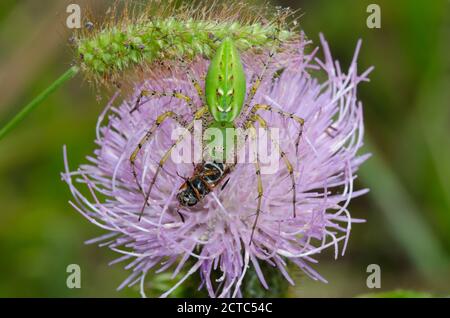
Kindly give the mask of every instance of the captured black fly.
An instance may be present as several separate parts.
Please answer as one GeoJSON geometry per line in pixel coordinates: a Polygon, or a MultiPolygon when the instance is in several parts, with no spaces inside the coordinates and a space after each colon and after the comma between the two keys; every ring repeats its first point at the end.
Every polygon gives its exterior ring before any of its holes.
{"type": "Polygon", "coordinates": [[[187,207],[195,206],[198,203],[209,193],[221,183],[230,171],[229,167],[223,163],[213,162],[206,162],[196,166],[193,176],[187,179],[180,188],[177,197],[180,205],[187,207]]]}

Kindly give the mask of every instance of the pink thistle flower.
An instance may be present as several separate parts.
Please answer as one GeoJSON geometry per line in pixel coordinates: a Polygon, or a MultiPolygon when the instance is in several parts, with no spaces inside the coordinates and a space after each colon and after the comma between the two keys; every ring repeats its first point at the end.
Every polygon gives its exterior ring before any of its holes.
{"type": "MultiPolygon", "coordinates": [[[[317,49],[306,55],[304,49],[308,42],[301,39],[295,52],[283,61],[277,55],[274,62],[287,66],[280,76],[273,80],[274,68],[270,68],[252,103],[269,104],[306,119],[298,155],[293,144],[299,131],[296,124],[273,113],[261,114],[269,126],[280,128],[280,145],[294,166],[296,189],[296,218],[292,213],[292,183],[281,159],[277,173],[261,176],[264,187],[262,208],[251,245],[249,243],[256,212],[257,182],[253,164],[238,164],[231,174],[226,188],[213,190],[196,208],[182,210],[185,220],[181,220],[176,212],[179,207],[176,195],[184,180],[178,176],[191,176],[193,172],[192,164],[175,164],[169,158],[158,178],[142,219],[137,219],[144,200],[134,180],[128,159],[139,141],[159,114],[167,110],[178,112],[184,119],[189,120],[188,108],[180,101],[169,97],[157,98],[147,97],[138,112],[129,113],[143,88],[168,91],[178,90],[193,98],[197,108],[201,106],[197,93],[185,76],[176,75],[145,82],[137,88],[132,99],[123,101],[117,108],[112,106],[118,92],[100,117],[97,129],[97,149],[88,164],[82,165],[75,171],[70,171],[65,153],[65,171],[62,175],[74,197],[73,207],[91,222],[105,230],[107,234],[91,241],[100,242],[122,256],[112,263],[128,261],[126,268],[133,271],[119,288],[140,283],[141,293],[145,297],[144,285],[146,274],[151,270],[158,272],[173,270],[173,278],[183,271],[185,275],[161,296],[166,297],[189,277],[197,273],[201,279],[201,287],[205,288],[211,297],[230,297],[241,296],[242,282],[249,267],[253,266],[262,285],[269,288],[260,267],[262,261],[279,270],[290,283],[294,284],[287,267],[289,261],[297,266],[313,279],[327,282],[309,264],[317,262],[316,255],[328,248],[333,248],[337,257],[345,252],[352,224],[364,221],[351,217],[348,208],[351,199],[368,192],[364,190],[355,191],[353,185],[356,170],[369,156],[357,154],[363,143],[363,118],[362,105],[357,98],[357,85],[366,80],[371,68],[360,75],[357,70],[357,58],[360,42],[347,72],[343,72],[339,64],[333,61],[326,41],[321,37],[324,58],[323,62],[316,57],[317,49]],[[311,76],[311,70],[323,71],[327,78],[323,83],[311,76]],[[83,195],[79,188],[82,184],[88,187],[91,196],[83,195]],[[102,123],[108,115],[108,123],[102,123]]],[[[160,158],[172,144],[171,133],[177,124],[169,121],[160,127],[152,140],[143,147],[137,165],[138,176],[144,189],[148,187],[160,158]]],[[[248,80],[260,70],[259,60],[250,56],[243,56],[248,80]]],[[[203,79],[209,61],[199,59],[191,69],[198,79],[203,79]]]]}

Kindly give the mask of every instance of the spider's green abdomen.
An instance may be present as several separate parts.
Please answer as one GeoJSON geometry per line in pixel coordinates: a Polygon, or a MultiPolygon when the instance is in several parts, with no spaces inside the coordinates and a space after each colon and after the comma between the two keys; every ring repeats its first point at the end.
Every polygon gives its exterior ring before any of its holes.
{"type": "Polygon", "coordinates": [[[244,69],[241,60],[240,56],[233,42],[230,38],[225,38],[210,63],[205,82],[205,94],[206,100],[209,110],[216,122],[233,122],[236,117],[240,114],[246,95],[246,81],[244,69]]]}

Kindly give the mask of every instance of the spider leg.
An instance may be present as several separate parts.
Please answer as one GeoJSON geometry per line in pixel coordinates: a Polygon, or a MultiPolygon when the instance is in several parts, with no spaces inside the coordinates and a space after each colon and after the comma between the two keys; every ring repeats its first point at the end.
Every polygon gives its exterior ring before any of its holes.
{"type": "Polygon", "coordinates": [[[267,60],[263,62],[263,68],[260,74],[258,75],[257,75],[250,88],[247,97],[246,102],[243,107],[242,111],[243,115],[247,113],[250,107],[250,105],[260,86],[262,82],[272,59],[275,54],[275,51],[271,51],[273,52],[270,52],[267,60]]]}
{"type": "Polygon", "coordinates": [[[180,58],[179,61],[181,64],[184,70],[189,81],[195,89],[197,92],[199,99],[203,102],[201,103],[206,104],[205,98],[204,96],[204,92],[199,82],[196,78],[191,69],[185,60],[180,58]]]}
{"type": "MultiPolygon", "coordinates": [[[[280,156],[283,160],[287,170],[291,179],[292,184],[293,200],[292,198],[293,208],[293,216],[295,219],[296,215],[296,186],[293,166],[287,157],[286,153],[284,152],[278,142],[274,140],[271,141],[275,144],[275,145],[280,155],[280,156]]],[[[261,127],[265,129],[266,131],[268,130],[268,126],[266,122],[262,117],[257,114],[254,114],[250,120],[252,122],[258,122],[260,126],[261,127]]]]}
{"type": "Polygon", "coordinates": [[[138,110],[141,105],[141,100],[145,97],[157,97],[155,98],[171,97],[179,99],[185,102],[189,108],[190,108],[192,113],[195,113],[195,106],[192,100],[189,96],[185,95],[180,92],[174,90],[174,91],[170,92],[151,90],[142,90],[136,101],[135,106],[130,110],[130,114],[138,110]]]}
{"type": "MultiPolygon", "coordinates": [[[[199,82],[196,77],[192,71],[191,67],[185,59],[179,57],[178,61],[181,66],[181,70],[174,71],[173,66],[162,61],[160,63],[167,68],[174,74],[182,75],[186,75],[188,80],[196,91],[199,99],[204,106],[206,103],[203,90],[199,82]]],[[[193,114],[196,112],[192,104],[192,98],[181,94],[177,93],[178,96],[173,96],[173,94],[169,94],[166,96],[170,96],[174,97],[179,98],[186,101],[193,110],[193,114]]]]}
{"type": "Polygon", "coordinates": [[[141,139],[136,148],[131,155],[129,159],[132,168],[132,172],[136,183],[140,192],[144,195],[144,192],[140,183],[138,179],[135,162],[138,155],[143,146],[149,141],[159,126],[167,119],[171,118],[177,122],[180,126],[187,126],[183,119],[178,115],[172,111],[168,111],[158,116],[151,128],[146,132],[145,136],[141,139]]]}
{"type": "MultiPolygon", "coordinates": [[[[251,234],[249,244],[250,246],[253,241],[253,239],[259,217],[261,210],[262,201],[263,193],[263,185],[262,181],[261,174],[260,164],[258,151],[256,151],[255,170],[256,175],[257,179],[257,190],[258,194],[257,199],[257,203],[256,216],[254,222],[252,226],[251,234]]],[[[252,139],[256,139],[256,129],[251,121],[246,122],[246,127],[250,129],[250,134],[252,139]]]]}
{"type": "Polygon", "coordinates": [[[304,125],[305,121],[303,118],[299,117],[292,113],[286,112],[282,110],[281,109],[270,105],[264,104],[255,104],[252,108],[249,115],[248,114],[247,120],[248,120],[255,116],[258,111],[260,110],[272,112],[275,112],[281,116],[285,118],[294,120],[298,123],[300,127],[298,136],[296,139],[295,143],[296,155],[298,155],[298,148],[303,132],[304,125]]]}
{"type": "Polygon", "coordinates": [[[250,88],[249,92],[247,96],[246,102],[243,107],[242,112],[244,114],[246,114],[250,107],[251,103],[259,88],[273,59],[276,53],[277,49],[279,49],[281,45],[281,41],[278,41],[278,43],[277,47],[272,49],[269,54],[267,59],[265,59],[262,63],[262,68],[261,73],[257,75],[250,88]]]}
{"type": "MultiPolygon", "coordinates": [[[[185,134],[181,135],[176,142],[172,144],[170,148],[166,152],[160,160],[158,166],[150,184],[149,188],[146,193],[144,202],[139,215],[139,221],[143,214],[148,201],[152,190],[157,178],[161,171],[165,163],[168,159],[175,148],[184,140],[185,134]]],[[[194,118],[186,127],[187,131],[191,131],[194,126],[195,120],[200,120],[203,116],[208,110],[208,108],[204,106],[195,113],[194,118]]]]}
{"type": "Polygon", "coordinates": [[[203,104],[207,103],[205,101],[205,99],[203,90],[201,87],[199,83],[195,78],[195,77],[192,73],[192,71],[188,70],[187,75],[191,83],[197,92],[198,95],[203,104]]]}

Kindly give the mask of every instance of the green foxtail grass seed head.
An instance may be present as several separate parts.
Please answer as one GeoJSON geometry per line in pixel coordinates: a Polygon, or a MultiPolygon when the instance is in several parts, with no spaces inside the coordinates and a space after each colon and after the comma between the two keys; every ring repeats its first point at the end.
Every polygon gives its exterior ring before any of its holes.
{"type": "Polygon", "coordinates": [[[188,65],[198,57],[210,59],[224,38],[230,38],[240,52],[263,53],[281,43],[286,46],[299,40],[300,33],[296,32],[297,24],[293,18],[295,14],[290,9],[274,8],[267,6],[252,6],[238,1],[225,1],[221,4],[216,1],[192,1],[187,4],[182,1],[172,0],[163,1],[149,0],[145,6],[139,1],[122,2],[117,0],[114,5],[103,15],[102,21],[89,17],[89,13],[85,15],[84,28],[76,32],[70,39],[76,56],[74,65],[38,96],[28,104],[0,130],[0,139],[7,135],[55,90],[65,82],[72,78],[81,70],[88,81],[98,87],[99,85],[121,87],[127,83],[133,85],[144,78],[151,79],[155,63],[165,66],[159,70],[172,66],[179,69],[179,60],[188,65]]]}
{"type": "Polygon", "coordinates": [[[146,5],[125,6],[119,14],[118,4],[110,9],[102,22],[84,21],[89,26],[76,33],[72,39],[78,64],[88,80],[96,84],[107,84],[121,82],[127,79],[128,75],[135,75],[150,68],[154,62],[161,61],[168,63],[182,59],[188,61],[200,56],[207,59],[212,57],[224,38],[231,38],[240,52],[253,51],[263,51],[274,47],[277,42],[289,43],[298,39],[300,33],[296,32],[297,24],[293,19],[294,12],[289,9],[273,8],[265,5],[256,7],[236,1],[227,1],[221,4],[215,1],[206,6],[204,2],[181,4],[177,1],[151,1],[146,5]]]}

